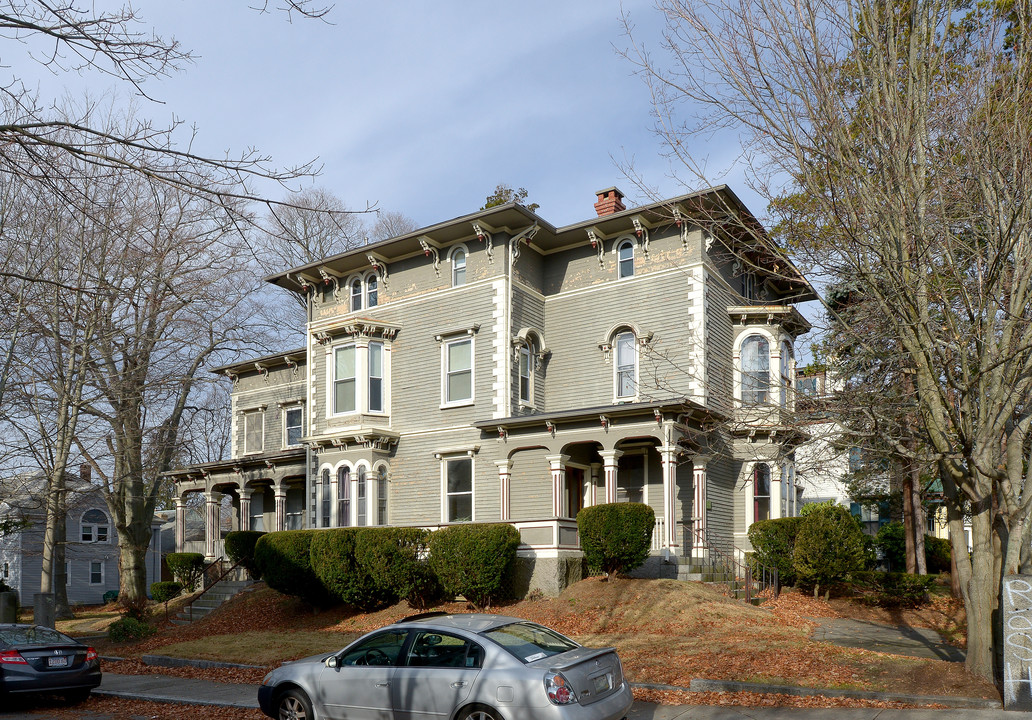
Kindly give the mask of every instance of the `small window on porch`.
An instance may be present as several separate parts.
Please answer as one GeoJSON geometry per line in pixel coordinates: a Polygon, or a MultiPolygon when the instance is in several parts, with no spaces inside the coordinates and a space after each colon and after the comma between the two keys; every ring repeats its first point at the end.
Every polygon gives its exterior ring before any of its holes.
{"type": "Polygon", "coordinates": [[[332,505],[330,475],[330,470],[324,470],[322,474],[321,500],[320,504],[321,512],[321,518],[320,527],[327,528],[331,526],[331,511],[332,505]]]}
{"type": "Polygon", "coordinates": [[[264,503],[265,495],[261,492],[254,492],[251,497],[250,508],[249,529],[253,531],[265,531],[264,522],[264,503]]]}
{"type": "Polygon", "coordinates": [[[358,470],[356,488],[356,525],[361,527],[367,525],[367,472],[365,467],[360,467],[358,470]]]}
{"type": "Polygon", "coordinates": [[[757,463],[754,467],[753,477],[754,489],[754,522],[770,519],[770,507],[771,499],[770,495],[771,485],[771,474],[769,465],[762,463],[757,463]]]}
{"type": "Polygon", "coordinates": [[[346,527],[350,525],[350,468],[343,466],[337,469],[337,501],[338,505],[337,518],[337,523],[338,527],[346,527]]]}
{"type": "Polygon", "coordinates": [[[620,459],[617,475],[617,502],[629,502],[640,503],[644,502],[645,472],[645,454],[635,454],[627,455],[620,459]]]}
{"type": "Polygon", "coordinates": [[[304,529],[304,490],[296,489],[291,488],[287,492],[286,498],[285,529],[292,530],[304,529]]]}
{"type": "Polygon", "coordinates": [[[387,468],[381,465],[377,472],[376,486],[377,512],[376,524],[382,526],[387,525],[388,521],[388,495],[387,468]]]}

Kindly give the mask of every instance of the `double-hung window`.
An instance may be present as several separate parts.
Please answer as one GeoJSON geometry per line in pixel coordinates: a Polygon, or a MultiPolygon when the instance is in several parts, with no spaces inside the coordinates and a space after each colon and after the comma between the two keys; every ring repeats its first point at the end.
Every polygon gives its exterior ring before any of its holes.
{"type": "Polygon", "coordinates": [[[319,527],[331,527],[331,511],[332,507],[331,488],[331,479],[330,472],[328,469],[323,471],[322,476],[322,481],[320,489],[321,497],[320,501],[321,515],[321,522],[319,527]]]}
{"type": "Polygon", "coordinates": [[[632,398],[637,394],[637,356],[635,338],[633,332],[622,332],[615,337],[615,387],[617,399],[632,398]]]}
{"type": "Polygon", "coordinates": [[[452,285],[456,287],[465,284],[466,278],[466,251],[460,247],[453,251],[451,258],[452,264],[452,285]]]}
{"type": "Polygon", "coordinates": [[[377,306],[378,302],[378,278],[374,275],[369,275],[366,280],[366,308],[372,308],[377,306]]]}
{"type": "Polygon", "coordinates": [[[104,543],[108,542],[109,530],[109,526],[108,519],[105,513],[101,510],[95,508],[86,511],[81,518],[81,541],[85,543],[92,542],[100,542],[104,543]]]}
{"type": "Polygon", "coordinates": [[[351,344],[334,349],[333,406],[334,414],[342,414],[356,411],[356,347],[351,344]]]}
{"type": "Polygon", "coordinates": [[[337,470],[337,502],[338,506],[337,515],[337,527],[346,527],[350,525],[350,497],[351,489],[350,468],[343,466],[337,470]]]}
{"type": "Polygon", "coordinates": [[[444,348],[445,371],[444,386],[444,396],[445,404],[454,404],[472,401],[473,397],[473,342],[472,338],[463,338],[446,342],[444,348]]]}
{"type": "Polygon", "coordinates": [[[353,312],[362,309],[363,289],[361,279],[355,279],[350,286],[350,310],[353,312]]]}
{"type": "Polygon", "coordinates": [[[792,360],[792,348],[791,344],[787,342],[783,342],[781,347],[780,362],[780,397],[779,399],[781,408],[787,408],[789,404],[789,396],[792,386],[791,368],[792,360]]]}
{"type": "Polygon", "coordinates": [[[383,387],[383,344],[378,342],[370,342],[368,349],[368,412],[383,412],[384,408],[383,387]]]}
{"type": "Polygon", "coordinates": [[[293,447],[299,445],[303,434],[303,414],[301,406],[285,408],[284,414],[285,447],[293,447]]]}
{"type": "Polygon", "coordinates": [[[470,522],[473,518],[473,463],[472,458],[464,457],[447,460],[445,464],[446,480],[446,521],[451,522],[470,522]]]}
{"type": "Polygon", "coordinates": [[[751,335],[744,340],[741,347],[740,357],[741,375],[741,398],[743,405],[752,406],[764,404],[768,401],[770,382],[770,366],[769,343],[764,337],[757,335],[751,335]]]}
{"type": "Polygon", "coordinates": [[[360,467],[357,472],[356,495],[356,526],[367,526],[367,472],[365,467],[360,467]]]}
{"type": "Polygon", "coordinates": [[[754,467],[754,522],[770,519],[771,503],[771,474],[769,465],[765,463],[757,463],[754,467]]]}
{"type": "Polygon", "coordinates": [[[376,524],[381,526],[387,525],[388,519],[388,492],[387,471],[386,467],[382,466],[378,469],[376,482],[377,512],[376,524]]]}
{"type": "Polygon", "coordinates": [[[528,404],[532,403],[532,385],[533,363],[533,348],[529,342],[520,347],[519,364],[519,373],[520,377],[519,388],[520,393],[519,398],[522,403],[528,404]]]}
{"type": "Polygon", "coordinates": [[[618,259],[618,278],[624,278],[634,276],[634,243],[630,240],[625,240],[618,245],[617,253],[618,259]]]}
{"type": "Polygon", "coordinates": [[[104,583],[104,561],[94,560],[90,562],[90,571],[89,584],[94,585],[99,585],[104,583]]]}
{"type": "Polygon", "coordinates": [[[261,452],[264,448],[264,423],[265,415],[263,411],[255,411],[244,414],[244,453],[254,453],[261,452]]]}

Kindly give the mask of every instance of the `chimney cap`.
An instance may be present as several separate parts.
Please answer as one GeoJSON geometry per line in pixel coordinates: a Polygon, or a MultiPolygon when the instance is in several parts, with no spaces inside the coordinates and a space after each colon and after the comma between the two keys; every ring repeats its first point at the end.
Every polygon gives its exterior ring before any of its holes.
{"type": "Polygon", "coordinates": [[[606,197],[613,193],[617,198],[621,198],[625,197],[624,193],[614,186],[596,191],[596,195],[600,198],[606,197]]]}

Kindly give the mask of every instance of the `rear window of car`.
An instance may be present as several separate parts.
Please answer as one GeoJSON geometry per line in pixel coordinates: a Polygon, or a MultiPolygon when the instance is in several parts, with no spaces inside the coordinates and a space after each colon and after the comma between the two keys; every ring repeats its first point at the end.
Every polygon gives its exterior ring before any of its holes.
{"type": "Polygon", "coordinates": [[[38,626],[30,627],[0,628],[0,643],[7,645],[38,645],[63,644],[75,642],[70,638],[52,629],[38,626]]]}
{"type": "Polygon", "coordinates": [[[577,643],[545,627],[532,623],[513,623],[482,633],[482,634],[504,648],[522,662],[527,663],[560,654],[580,647],[577,643]]]}

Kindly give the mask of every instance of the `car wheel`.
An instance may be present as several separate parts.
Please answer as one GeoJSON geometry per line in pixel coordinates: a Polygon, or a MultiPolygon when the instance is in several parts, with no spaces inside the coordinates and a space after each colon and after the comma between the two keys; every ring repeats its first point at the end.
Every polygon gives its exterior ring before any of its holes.
{"type": "Polygon", "coordinates": [[[276,703],[277,720],[315,720],[311,704],[306,694],[299,690],[287,690],[278,696],[276,703]]]}
{"type": "Polygon", "coordinates": [[[457,720],[502,720],[501,715],[494,709],[484,705],[472,705],[462,710],[457,716],[457,720]]]}

